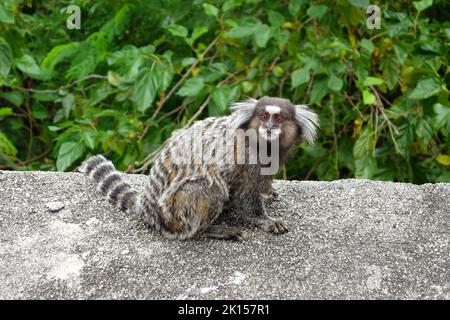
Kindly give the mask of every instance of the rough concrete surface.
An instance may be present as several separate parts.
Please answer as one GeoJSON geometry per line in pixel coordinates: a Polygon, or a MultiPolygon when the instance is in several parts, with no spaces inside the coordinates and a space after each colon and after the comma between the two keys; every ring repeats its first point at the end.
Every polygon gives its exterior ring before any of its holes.
{"type": "MultiPolygon", "coordinates": [[[[245,299],[450,299],[450,184],[432,184],[418,185],[360,180],[344,180],[332,182],[315,182],[277,181],[275,185],[282,199],[268,206],[270,215],[282,217],[290,228],[289,234],[277,236],[246,226],[251,238],[241,243],[203,239],[187,241],[167,240],[145,229],[136,221],[113,207],[96,192],[94,184],[79,173],[69,173],[0,171],[0,299],[245,299]]],[[[138,188],[143,187],[147,177],[139,175],[126,175],[127,181],[138,188]]]]}

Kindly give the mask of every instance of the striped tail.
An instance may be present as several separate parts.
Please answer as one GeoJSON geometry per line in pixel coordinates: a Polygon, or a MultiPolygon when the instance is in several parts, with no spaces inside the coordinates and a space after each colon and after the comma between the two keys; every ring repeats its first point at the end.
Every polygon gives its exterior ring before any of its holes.
{"type": "Polygon", "coordinates": [[[124,181],[121,173],[117,171],[113,164],[101,155],[96,155],[83,162],[78,170],[88,176],[96,182],[99,190],[111,203],[121,210],[128,213],[134,212],[135,207],[138,197],[137,191],[124,181]]]}

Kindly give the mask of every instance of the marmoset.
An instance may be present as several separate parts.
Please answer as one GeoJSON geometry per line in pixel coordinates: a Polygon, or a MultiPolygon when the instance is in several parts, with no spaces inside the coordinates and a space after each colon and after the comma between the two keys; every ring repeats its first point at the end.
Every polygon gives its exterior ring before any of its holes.
{"type": "Polygon", "coordinates": [[[78,170],[94,180],[105,197],[120,210],[137,215],[145,225],[171,238],[182,239],[204,236],[219,239],[244,240],[248,236],[239,227],[231,226],[213,225],[219,215],[226,210],[232,210],[248,221],[266,231],[281,235],[289,230],[281,220],[269,217],[264,206],[262,195],[272,193],[272,180],[278,169],[287,159],[289,151],[294,144],[301,139],[305,139],[309,144],[314,144],[319,125],[318,116],[303,105],[295,105],[286,99],[271,97],[263,97],[258,100],[250,99],[232,104],[232,112],[229,116],[207,118],[196,122],[191,126],[174,131],[171,137],[165,142],[150,171],[148,181],[142,193],[137,191],[123,180],[121,173],[116,170],[113,164],[101,155],[94,156],[82,163],[78,170]]]}

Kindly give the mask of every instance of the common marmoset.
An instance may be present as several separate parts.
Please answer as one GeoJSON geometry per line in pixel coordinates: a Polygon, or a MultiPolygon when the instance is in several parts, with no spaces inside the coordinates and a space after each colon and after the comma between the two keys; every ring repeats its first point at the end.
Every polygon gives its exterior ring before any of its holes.
{"type": "Polygon", "coordinates": [[[236,212],[265,231],[280,234],[287,232],[287,228],[281,220],[269,217],[262,201],[262,194],[272,193],[272,179],[278,167],[286,161],[290,148],[300,139],[304,139],[313,145],[319,124],[317,115],[303,105],[295,105],[285,98],[264,97],[258,100],[252,99],[235,103],[232,107],[233,112],[229,116],[207,118],[196,122],[190,127],[176,130],[163,146],[149,173],[149,180],[143,192],[138,192],[123,180],[121,175],[110,161],[100,155],[93,156],[82,164],[78,170],[90,177],[98,184],[98,188],[109,201],[123,211],[135,214],[149,227],[171,238],[186,239],[202,235],[219,239],[243,240],[247,236],[240,228],[214,225],[214,221],[226,208],[236,212]]]}

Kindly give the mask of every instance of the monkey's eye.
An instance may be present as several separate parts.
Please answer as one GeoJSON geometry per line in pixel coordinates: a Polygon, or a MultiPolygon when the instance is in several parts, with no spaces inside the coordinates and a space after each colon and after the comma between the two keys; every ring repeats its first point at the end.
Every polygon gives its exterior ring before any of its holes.
{"type": "Polygon", "coordinates": [[[259,119],[262,121],[267,121],[269,117],[269,113],[268,112],[264,112],[259,115],[259,119]]]}
{"type": "Polygon", "coordinates": [[[273,117],[274,121],[278,123],[282,123],[284,120],[283,116],[280,114],[274,114],[273,117]]]}

